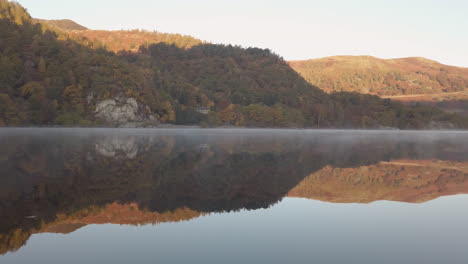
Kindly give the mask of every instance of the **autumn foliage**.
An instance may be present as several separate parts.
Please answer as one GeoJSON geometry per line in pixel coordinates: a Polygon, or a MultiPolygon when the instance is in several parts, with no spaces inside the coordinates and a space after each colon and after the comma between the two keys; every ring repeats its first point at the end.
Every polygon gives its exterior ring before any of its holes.
{"type": "MultiPolygon", "coordinates": [[[[0,115],[0,126],[42,125],[89,126],[113,126],[96,117],[96,107],[98,103],[111,98],[134,98],[140,106],[138,113],[154,117],[161,123],[184,125],[219,126],[334,128],[379,128],[383,127],[410,128],[433,128],[435,124],[448,127],[468,127],[468,120],[455,114],[447,114],[430,106],[409,106],[367,95],[345,92],[330,95],[305,80],[296,72],[281,57],[267,49],[243,48],[238,46],[209,44],[188,36],[140,31],[103,31],[83,30],[69,21],[53,22],[33,20],[19,4],[5,0],[0,0],[0,97],[2,103],[0,115]]],[[[456,82],[449,81],[450,85],[458,90],[456,82]]],[[[439,81],[444,84],[445,80],[441,74],[439,81]]],[[[327,83],[321,83],[326,89],[327,83]]]]}

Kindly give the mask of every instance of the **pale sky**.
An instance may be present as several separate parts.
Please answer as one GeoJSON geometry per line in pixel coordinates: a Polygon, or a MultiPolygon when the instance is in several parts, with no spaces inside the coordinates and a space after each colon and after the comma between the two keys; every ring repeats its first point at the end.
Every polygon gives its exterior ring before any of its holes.
{"type": "Polygon", "coordinates": [[[135,28],[190,35],[209,42],[268,48],[279,54],[288,60],[309,59],[337,55],[368,55],[384,58],[392,58],[417,56],[429,58],[447,64],[468,67],[468,0],[227,0],[45,0],[17,0],[27,8],[33,17],[47,19],[71,19],[91,29],[131,29],[135,28]]]}

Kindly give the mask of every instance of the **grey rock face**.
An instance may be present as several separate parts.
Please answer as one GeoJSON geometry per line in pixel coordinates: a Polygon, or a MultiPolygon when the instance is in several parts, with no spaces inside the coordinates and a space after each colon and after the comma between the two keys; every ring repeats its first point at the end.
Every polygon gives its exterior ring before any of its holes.
{"type": "Polygon", "coordinates": [[[145,123],[150,124],[157,125],[157,119],[153,116],[147,116],[140,113],[139,106],[138,102],[133,98],[116,98],[100,101],[96,106],[96,117],[106,121],[107,122],[120,127],[139,127],[144,126],[145,123]]]}

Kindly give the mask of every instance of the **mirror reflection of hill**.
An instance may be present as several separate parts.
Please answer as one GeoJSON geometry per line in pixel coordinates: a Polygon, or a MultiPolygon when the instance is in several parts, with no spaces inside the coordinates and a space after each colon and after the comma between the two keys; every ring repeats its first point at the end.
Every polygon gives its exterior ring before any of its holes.
{"type": "Polygon", "coordinates": [[[337,203],[369,203],[382,200],[417,203],[424,202],[443,196],[468,193],[468,163],[433,160],[398,160],[389,162],[383,162],[373,165],[354,168],[335,168],[328,166],[304,179],[301,183],[289,192],[289,197],[298,197],[337,203]]]}
{"type": "MultiPolygon", "coordinates": [[[[120,130],[79,129],[60,130],[7,129],[0,131],[0,232],[0,253],[20,248],[34,232],[54,232],[65,233],[90,223],[142,224],[187,220],[207,213],[266,208],[276,203],[287,195],[300,194],[304,197],[319,199],[302,188],[315,173],[322,173],[319,183],[325,191],[329,183],[342,182],[340,177],[327,176],[327,168],[341,168],[345,174],[347,169],[366,166],[381,166],[374,169],[385,168],[379,162],[395,160],[440,160],[462,162],[468,160],[468,135],[463,133],[367,132],[354,132],[287,130],[120,130]],[[135,219],[122,217],[133,210],[135,219]]],[[[427,194],[421,199],[415,191],[414,201],[427,199],[427,194]]],[[[383,175],[382,186],[387,183],[387,176],[383,175]]],[[[427,185],[435,183],[428,180],[427,185]]]]}

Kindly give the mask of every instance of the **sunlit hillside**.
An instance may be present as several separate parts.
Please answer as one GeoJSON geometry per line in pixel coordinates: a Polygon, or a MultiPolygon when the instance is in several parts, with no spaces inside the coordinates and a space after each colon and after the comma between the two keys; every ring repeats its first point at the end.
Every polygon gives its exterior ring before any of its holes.
{"type": "Polygon", "coordinates": [[[76,30],[86,30],[89,29],[69,19],[55,20],[54,20],[34,19],[34,22],[44,24],[59,30],[71,31],[76,30]]]}
{"type": "Polygon", "coordinates": [[[468,90],[468,68],[463,68],[444,65],[434,61],[419,57],[395,59],[381,59],[369,56],[337,56],[305,61],[291,61],[290,65],[308,81],[313,84],[318,86],[328,92],[346,91],[389,96],[398,95],[437,94],[450,93],[468,90]]]}
{"type": "Polygon", "coordinates": [[[39,23],[45,28],[56,31],[62,38],[69,38],[75,40],[88,47],[97,49],[100,48],[116,52],[123,51],[132,51],[137,52],[140,46],[146,46],[153,44],[163,43],[171,45],[173,44],[180,48],[189,48],[204,43],[204,42],[193,37],[179,34],[162,33],[157,31],[131,30],[117,30],[113,31],[99,30],[91,30],[71,20],[66,19],[60,20],[52,20],[34,19],[34,22],[39,23]]]}

